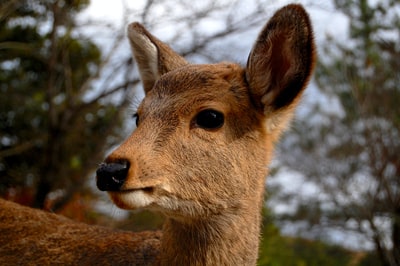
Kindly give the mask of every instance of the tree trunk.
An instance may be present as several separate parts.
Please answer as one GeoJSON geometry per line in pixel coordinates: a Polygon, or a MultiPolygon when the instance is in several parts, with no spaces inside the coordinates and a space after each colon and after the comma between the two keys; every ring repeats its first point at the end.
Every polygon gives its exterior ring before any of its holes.
{"type": "Polygon", "coordinates": [[[400,265],[400,205],[398,205],[395,210],[394,213],[392,229],[392,235],[393,249],[392,247],[393,261],[394,265],[400,265]]]}
{"type": "Polygon", "coordinates": [[[45,177],[43,178],[41,178],[41,179],[37,185],[37,189],[33,203],[33,207],[35,208],[44,209],[47,196],[50,192],[51,191],[51,187],[49,183],[46,179],[45,177]]]}
{"type": "Polygon", "coordinates": [[[55,164],[57,160],[55,157],[57,156],[57,141],[62,141],[58,137],[59,133],[58,126],[58,113],[54,105],[53,98],[54,100],[56,89],[56,71],[58,50],[57,35],[57,30],[60,24],[60,12],[58,1],[55,1],[51,7],[53,18],[52,29],[49,36],[51,43],[49,56],[47,65],[48,71],[48,76],[46,92],[46,101],[48,105],[48,111],[47,116],[48,122],[47,135],[47,142],[44,148],[44,163],[42,168],[39,173],[39,180],[37,187],[35,198],[33,203],[33,207],[43,209],[45,206],[45,202],[48,194],[51,192],[52,186],[51,180],[56,176],[54,169],[56,169],[55,164]]]}
{"type": "Polygon", "coordinates": [[[385,248],[384,250],[379,242],[379,239],[375,239],[375,247],[377,254],[382,266],[392,266],[388,260],[385,250],[385,248]]]}

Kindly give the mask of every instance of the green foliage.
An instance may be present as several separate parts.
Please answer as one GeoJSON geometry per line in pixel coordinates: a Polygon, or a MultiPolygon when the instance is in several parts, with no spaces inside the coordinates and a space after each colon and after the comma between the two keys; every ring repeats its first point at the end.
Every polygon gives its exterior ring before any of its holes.
{"type": "Polygon", "coordinates": [[[258,265],[273,266],[279,266],[283,265],[294,266],[317,266],[321,265],[334,266],[338,266],[349,265],[352,253],[339,246],[332,246],[324,243],[298,238],[291,238],[273,235],[269,235],[266,233],[265,238],[272,237],[272,240],[263,240],[261,254],[258,265]]]}
{"type": "Polygon", "coordinates": [[[318,266],[322,265],[327,266],[340,266],[349,265],[354,255],[352,252],[341,247],[331,245],[321,242],[292,237],[286,237],[281,235],[278,228],[274,224],[270,212],[269,214],[266,209],[264,212],[264,224],[262,234],[262,240],[260,246],[260,253],[258,263],[261,266],[318,266]]]}

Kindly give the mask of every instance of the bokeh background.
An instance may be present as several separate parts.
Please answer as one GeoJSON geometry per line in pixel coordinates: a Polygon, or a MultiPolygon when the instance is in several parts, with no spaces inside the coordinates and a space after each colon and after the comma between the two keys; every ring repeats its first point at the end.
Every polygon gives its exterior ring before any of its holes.
{"type": "MultiPolygon", "coordinates": [[[[105,156],[134,129],[133,113],[143,94],[136,66],[132,59],[125,32],[128,22],[140,21],[152,32],[193,63],[210,63],[229,60],[244,64],[257,34],[275,10],[290,2],[275,0],[215,0],[196,1],[174,0],[103,1],[98,0],[9,0],[0,2],[0,197],[26,205],[62,214],[76,220],[130,230],[156,229],[162,226],[162,216],[146,212],[133,213],[117,209],[106,196],[95,188],[94,171],[105,156]]],[[[312,17],[318,49],[318,62],[315,75],[305,95],[293,125],[278,147],[267,182],[259,265],[400,265],[400,2],[396,0],[306,0],[294,2],[303,4],[312,17]]]]}

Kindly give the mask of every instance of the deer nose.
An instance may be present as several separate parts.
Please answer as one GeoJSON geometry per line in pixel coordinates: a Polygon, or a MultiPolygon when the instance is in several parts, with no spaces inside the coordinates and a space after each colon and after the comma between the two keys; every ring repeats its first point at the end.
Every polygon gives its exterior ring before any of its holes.
{"type": "Polygon", "coordinates": [[[97,184],[98,189],[102,191],[119,191],[126,180],[129,168],[129,162],[124,160],[117,163],[102,163],[96,172],[96,176],[97,184]]]}

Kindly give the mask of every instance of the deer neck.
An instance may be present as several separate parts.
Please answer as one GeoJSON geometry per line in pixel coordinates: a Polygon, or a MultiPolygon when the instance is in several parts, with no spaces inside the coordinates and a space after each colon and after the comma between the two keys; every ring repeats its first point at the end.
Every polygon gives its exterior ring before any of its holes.
{"type": "Polygon", "coordinates": [[[164,226],[161,248],[159,264],[162,265],[256,265],[258,251],[261,217],[260,212],[261,202],[250,202],[247,209],[235,210],[235,214],[230,213],[217,215],[210,219],[198,220],[189,224],[172,219],[167,220],[164,226]]]}

